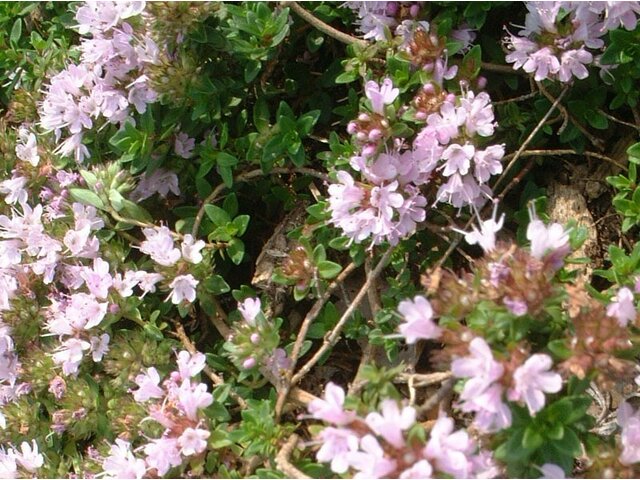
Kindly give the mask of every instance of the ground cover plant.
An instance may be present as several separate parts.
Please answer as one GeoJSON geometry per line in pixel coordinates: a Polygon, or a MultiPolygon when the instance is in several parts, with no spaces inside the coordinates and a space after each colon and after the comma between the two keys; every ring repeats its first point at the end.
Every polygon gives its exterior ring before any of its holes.
{"type": "Polygon", "coordinates": [[[640,475],[639,328],[636,295],[640,295],[640,213],[639,4],[635,2],[88,2],[0,2],[0,417],[0,478],[85,478],[633,478],[640,475]]]}

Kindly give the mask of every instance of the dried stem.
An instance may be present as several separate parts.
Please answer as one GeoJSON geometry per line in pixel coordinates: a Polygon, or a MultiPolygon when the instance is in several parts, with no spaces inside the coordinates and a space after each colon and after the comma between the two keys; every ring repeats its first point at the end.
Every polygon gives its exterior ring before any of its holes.
{"type": "Polygon", "coordinates": [[[291,366],[286,375],[284,382],[284,386],[278,394],[275,409],[276,419],[279,419],[281,414],[291,386],[291,379],[297,363],[298,358],[309,328],[333,293],[355,269],[356,265],[352,262],[343,269],[342,271],[328,287],[324,293],[315,303],[304,318],[299,330],[290,356],[291,366]]]}
{"type": "MultiPolygon", "coordinates": [[[[514,165],[529,144],[545,123],[556,108],[557,108],[561,101],[568,91],[569,87],[565,87],[546,113],[513,156],[513,157],[497,181],[494,185],[494,190],[498,186],[503,179],[505,179],[507,174],[514,165]]],[[[539,88],[540,84],[538,84],[539,88]]]]}
{"type": "Polygon", "coordinates": [[[289,460],[293,451],[298,444],[299,438],[297,434],[292,434],[282,447],[276,456],[275,461],[278,468],[280,470],[289,478],[302,479],[309,479],[312,478],[308,476],[291,464],[289,460]]]}
{"type": "Polygon", "coordinates": [[[393,380],[394,383],[409,383],[411,380],[413,387],[417,388],[424,387],[439,383],[440,383],[452,377],[452,372],[433,372],[435,373],[423,374],[416,374],[402,373],[396,376],[393,380]]]}
{"type": "MultiPolygon", "coordinates": [[[[261,169],[257,169],[237,175],[234,179],[234,183],[245,182],[254,178],[270,174],[289,174],[298,173],[313,176],[326,182],[330,181],[328,175],[310,168],[301,167],[292,169],[277,167],[266,173],[261,169]]],[[[222,193],[227,187],[223,182],[217,186],[204,200],[195,218],[191,234],[196,239],[199,228],[205,213],[205,206],[214,202],[220,197],[222,193]]]]}
{"type": "Polygon", "coordinates": [[[353,313],[359,306],[366,295],[368,290],[376,279],[382,272],[393,252],[393,248],[389,248],[382,257],[365,282],[349,306],[330,333],[325,339],[322,345],[309,361],[292,377],[291,384],[295,385],[304,377],[326,352],[330,348],[334,346],[338,339],[344,326],[353,313]]]}
{"type": "Polygon", "coordinates": [[[456,380],[455,378],[450,378],[442,384],[440,388],[434,395],[430,397],[421,405],[417,409],[418,414],[421,415],[425,414],[432,409],[438,405],[441,401],[447,397],[452,390],[455,384],[456,380]]]}
{"type": "Polygon", "coordinates": [[[636,130],[640,130],[640,126],[637,125],[620,119],[614,116],[609,114],[601,109],[598,109],[598,112],[610,120],[616,123],[627,126],[636,130]]]}
{"type": "Polygon", "coordinates": [[[527,73],[521,70],[517,70],[512,67],[508,65],[503,65],[486,62],[481,62],[481,69],[485,70],[499,73],[503,73],[517,75],[528,75],[527,73]]]}
{"type": "MultiPolygon", "coordinates": [[[[181,342],[184,347],[191,355],[198,351],[193,343],[187,335],[182,324],[178,322],[175,322],[175,335],[181,342]]],[[[215,386],[219,386],[225,383],[222,377],[213,372],[208,366],[205,366],[203,370],[204,372],[210,379],[215,386]]],[[[230,390],[229,396],[243,409],[247,409],[247,402],[240,396],[232,390],[230,390]]]]}
{"type": "Polygon", "coordinates": [[[284,1],[280,4],[285,7],[289,7],[304,20],[310,24],[316,29],[337,40],[348,45],[356,44],[362,47],[368,46],[368,42],[357,38],[342,32],[332,27],[316,17],[308,11],[302,7],[295,1],[284,1]]]}

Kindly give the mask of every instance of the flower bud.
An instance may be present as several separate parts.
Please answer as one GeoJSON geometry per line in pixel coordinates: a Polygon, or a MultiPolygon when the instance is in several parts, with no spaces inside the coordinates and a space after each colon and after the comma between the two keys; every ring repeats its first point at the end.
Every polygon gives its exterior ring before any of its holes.
{"type": "Polygon", "coordinates": [[[255,345],[257,345],[260,341],[260,335],[257,333],[253,333],[250,337],[250,341],[255,345]]]}
{"type": "Polygon", "coordinates": [[[248,370],[253,368],[256,364],[256,362],[255,358],[251,357],[250,357],[246,359],[245,359],[242,365],[243,367],[244,368],[248,370]]]}

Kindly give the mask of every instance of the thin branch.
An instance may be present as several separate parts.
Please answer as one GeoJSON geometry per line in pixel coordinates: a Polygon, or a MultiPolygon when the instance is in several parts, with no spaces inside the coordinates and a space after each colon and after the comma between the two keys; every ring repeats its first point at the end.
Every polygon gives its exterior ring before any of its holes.
{"type": "Polygon", "coordinates": [[[365,41],[342,32],[332,27],[316,17],[308,11],[302,7],[295,1],[284,1],[280,4],[285,7],[289,7],[299,16],[318,30],[339,41],[348,45],[355,44],[364,47],[370,45],[365,41]]]}
{"type": "Polygon", "coordinates": [[[611,120],[616,123],[627,126],[636,130],[640,130],[640,126],[637,125],[620,119],[614,116],[609,114],[601,109],[598,109],[598,112],[610,120],[611,120]]]}
{"type": "MultiPolygon", "coordinates": [[[[594,136],[573,117],[567,110],[564,106],[560,105],[559,104],[558,109],[562,111],[565,116],[565,121],[559,130],[558,134],[562,133],[566,127],[568,123],[566,119],[570,119],[573,124],[592,144],[592,145],[601,150],[604,146],[603,141],[594,136]]],[[[546,89],[541,82],[537,82],[538,87],[543,94],[550,102],[555,103],[555,99],[546,89]]],[[[565,87],[565,89],[569,87],[565,87]]]]}
{"type": "Polygon", "coordinates": [[[228,325],[228,318],[226,313],[220,304],[217,297],[213,296],[213,301],[215,308],[215,314],[210,318],[211,322],[223,338],[223,339],[228,340],[232,332],[231,328],[228,325]]]}
{"type": "Polygon", "coordinates": [[[298,332],[290,357],[291,365],[287,372],[283,382],[284,386],[278,394],[275,409],[276,419],[279,419],[281,414],[291,386],[291,379],[297,363],[297,361],[309,328],[333,293],[355,269],[356,265],[352,262],[343,269],[342,271],[328,287],[322,296],[319,298],[308,312],[303,321],[298,332]]]}
{"type": "Polygon", "coordinates": [[[481,62],[481,69],[494,72],[506,74],[521,75],[527,76],[528,74],[522,70],[516,69],[508,65],[503,65],[486,62],[481,62]]]}
{"type": "Polygon", "coordinates": [[[543,126],[553,112],[558,106],[563,97],[565,96],[570,87],[566,86],[556,100],[554,101],[549,109],[517,151],[515,153],[513,157],[497,181],[494,185],[494,190],[506,176],[506,175],[510,170],[526,148],[543,126]]]}
{"type": "Polygon", "coordinates": [[[534,97],[538,95],[540,93],[537,91],[532,91],[532,92],[516,97],[511,98],[509,99],[498,101],[493,102],[494,106],[523,101],[534,97]]]}
{"type": "Polygon", "coordinates": [[[450,378],[442,384],[440,388],[434,395],[430,397],[421,405],[417,409],[418,415],[423,415],[438,405],[452,390],[456,382],[456,378],[450,378]]]}
{"type": "Polygon", "coordinates": [[[402,373],[398,375],[393,379],[393,383],[408,383],[412,381],[413,387],[417,388],[424,387],[439,383],[440,383],[452,377],[452,372],[436,372],[427,374],[407,373],[402,373]]]}
{"type": "Polygon", "coordinates": [[[289,460],[293,451],[298,444],[299,438],[297,434],[292,434],[282,447],[276,456],[275,461],[278,468],[281,471],[289,478],[302,479],[309,479],[312,478],[308,476],[291,464],[289,460]]]}
{"type": "MultiPolygon", "coordinates": [[[[175,322],[175,336],[179,339],[186,350],[191,354],[198,352],[196,347],[187,335],[182,324],[178,322],[175,322]]],[[[205,366],[203,370],[204,372],[210,379],[215,386],[219,386],[225,384],[224,379],[212,371],[209,366],[205,366]]],[[[230,390],[229,395],[242,409],[247,409],[247,402],[240,396],[232,390],[230,390]]]]}
{"type": "Polygon", "coordinates": [[[389,247],[363,285],[349,306],[330,333],[325,339],[322,345],[309,361],[292,377],[291,384],[295,385],[307,374],[326,352],[329,349],[334,346],[338,339],[344,326],[353,313],[359,306],[366,295],[368,290],[376,279],[382,272],[393,252],[393,248],[389,247]]]}
{"type": "MultiPolygon", "coordinates": [[[[301,167],[292,169],[277,167],[266,173],[261,169],[257,169],[237,175],[234,179],[234,183],[245,182],[254,178],[270,174],[288,174],[299,173],[313,176],[326,182],[330,181],[328,175],[310,168],[301,167]]],[[[220,197],[222,193],[227,187],[223,182],[217,186],[204,200],[195,218],[191,234],[196,239],[199,228],[205,213],[205,206],[213,203],[220,197]]]]}

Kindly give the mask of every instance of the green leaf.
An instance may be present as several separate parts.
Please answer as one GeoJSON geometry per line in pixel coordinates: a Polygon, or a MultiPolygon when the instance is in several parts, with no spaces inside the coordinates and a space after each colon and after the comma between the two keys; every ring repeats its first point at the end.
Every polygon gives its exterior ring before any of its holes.
{"type": "Polygon", "coordinates": [[[242,261],[244,257],[245,246],[242,240],[236,238],[232,238],[227,247],[226,251],[230,258],[234,264],[239,265],[242,261]]]}
{"type": "Polygon", "coordinates": [[[96,194],[90,190],[77,188],[70,188],[69,191],[74,200],[75,200],[86,205],[91,205],[102,210],[106,210],[105,205],[101,198],[96,194]]]}
{"type": "Polygon", "coordinates": [[[238,210],[238,202],[236,194],[232,192],[226,197],[223,203],[222,208],[228,213],[230,217],[236,217],[238,210]]]}
{"type": "Polygon", "coordinates": [[[552,341],[547,345],[548,349],[552,352],[554,356],[560,359],[564,360],[572,356],[573,352],[567,345],[566,339],[557,339],[552,341]]]}
{"type": "Polygon", "coordinates": [[[124,198],[117,190],[113,189],[109,191],[108,196],[111,206],[118,212],[119,212],[123,209],[123,205],[122,200],[123,202],[124,198]]]}
{"type": "Polygon", "coordinates": [[[127,199],[122,198],[121,203],[123,211],[127,217],[141,222],[152,223],[153,221],[153,217],[148,211],[138,204],[127,199]]]}
{"type": "Polygon", "coordinates": [[[526,449],[534,450],[541,446],[544,440],[542,436],[534,427],[534,425],[529,425],[525,430],[522,442],[522,446],[526,449]]]}
{"type": "Polygon", "coordinates": [[[210,219],[216,226],[223,226],[230,222],[231,218],[227,212],[223,209],[213,204],[209,204],[204,207],[206,214],[210,219]]]}
{"type": "Polygon", "coordinates": [[[230,291],[230,287],[227,283],[222,276],[215,274],[205,280],[203,283],[204,288],[209,292],[215,295],[219,295],[230,291]]]}
{"type": "Polygon", "coordinates": [[[261,133],[265,133],[269,129],[270,119],[268,104],[264,96],[260,96],[256,101],[253,110],[253,123],[257,130],[261,133]]]}
{"type": "Polygon", "coordinates": [[[317,263],[318,272],[321,278],[326,279],[331,279],[338,275],[342,269],[341,265],[334,262],[329,261],[325,260],[317,263]]]}
{"type": "Polygon", "coordinates": [[[245,232],[249,223],[250,219],[250,215],[240,215],[233,220],[232,224],[235,228],[236,226],[237,231],[236,235],[238,236],[242,236],[245,232]]]}
{"type": "Polygon", "coordinates": [[[21,37],[22,33],[22,20],[21,18],[17,18],[14,23],[11,29],[10,37],[10,41],[13,46],[16,47],[21,37]]]}
{"type": "Polygon", "coordinates": [[[246,83],[252,82],[256,77],[260,71],[262,66],[260,61],[254,60],[249,60],[245,66],[244,73],[244,79],[246,83]]]}

